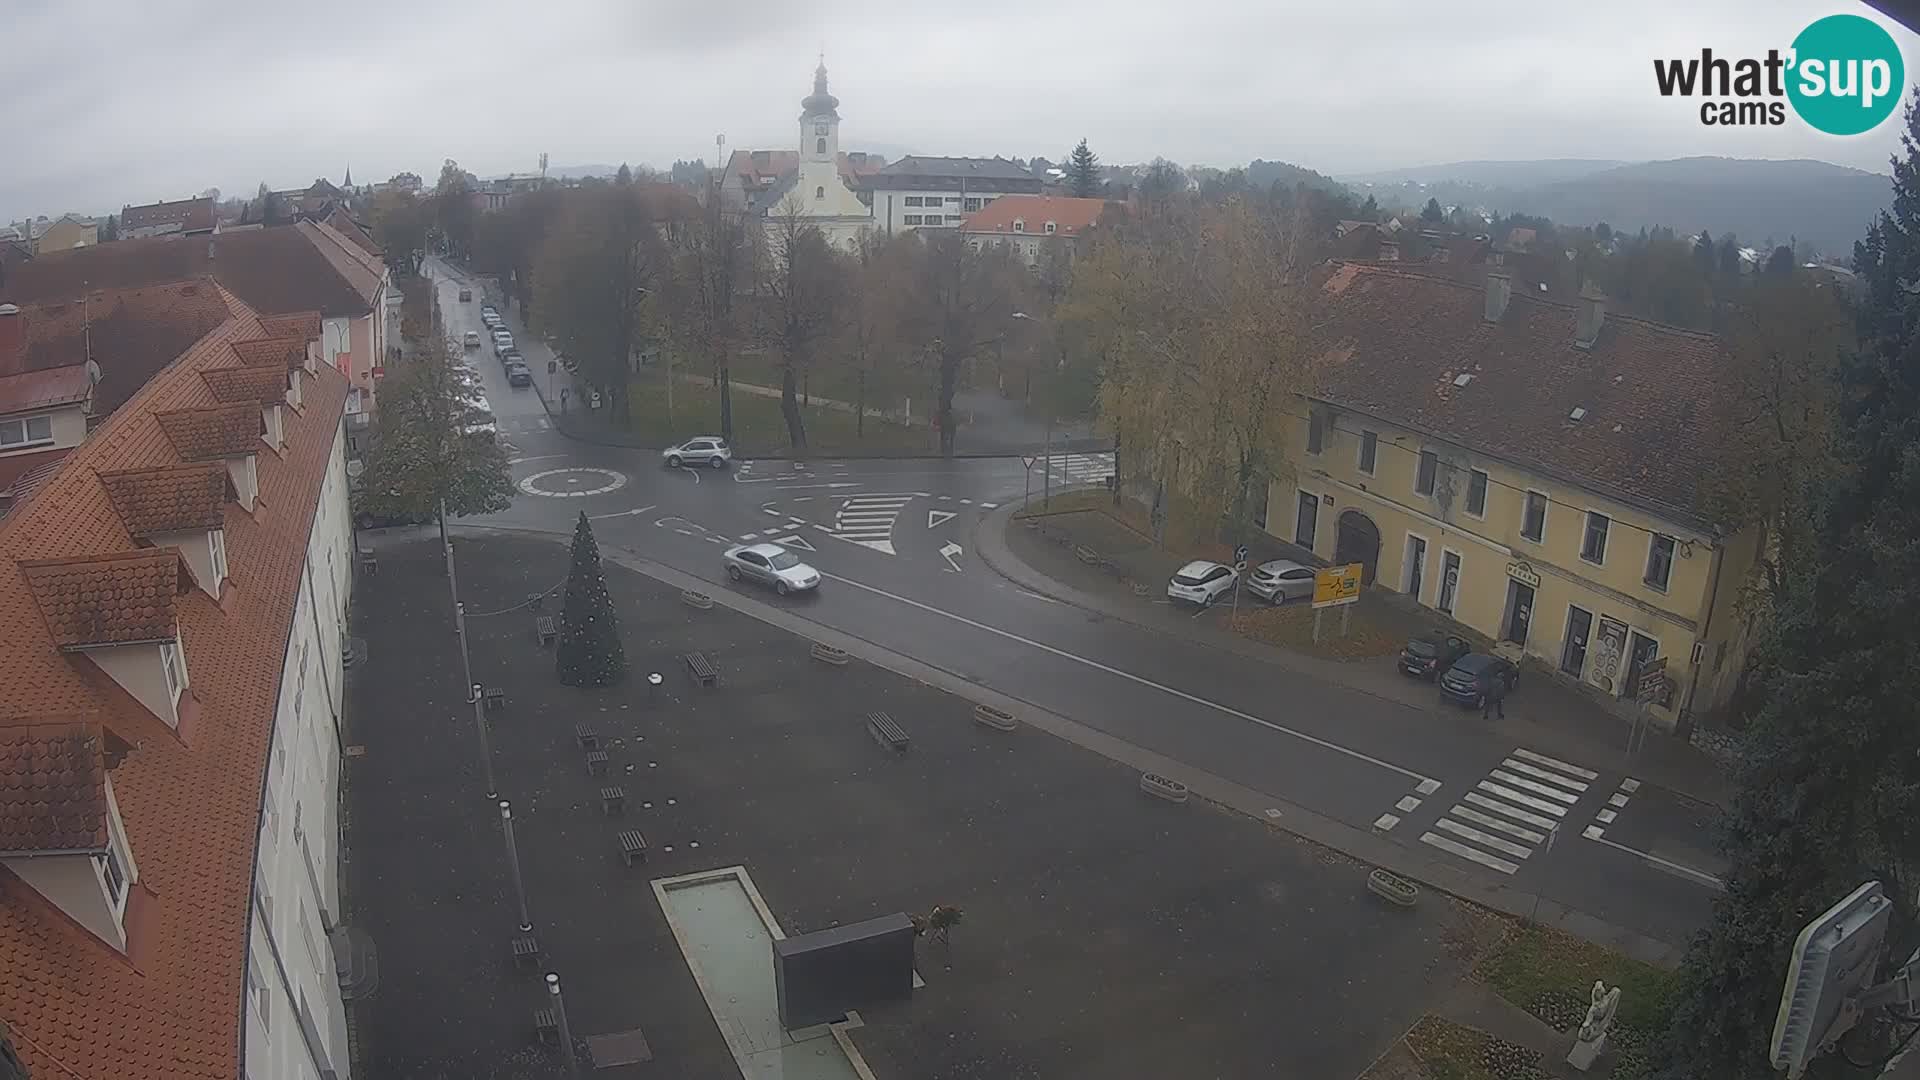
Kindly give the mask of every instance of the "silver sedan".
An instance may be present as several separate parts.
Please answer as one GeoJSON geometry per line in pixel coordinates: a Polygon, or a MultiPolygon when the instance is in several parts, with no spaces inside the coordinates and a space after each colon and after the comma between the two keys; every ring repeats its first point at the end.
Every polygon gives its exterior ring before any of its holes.
{"type": "Polygon", "coordinates": [[[820,581],[819,572],[799,559],[792,551],[775,544],[735,545],[724,552],[723,561],[729,578],[736,582],[744,579],[772,586],[782,597],[794,592],[816,589],[820,581]]]}
{"type": "Polygon", "coordinates": [[[1314,593],[1315,570],[1293,560],[1274,560],[1256,567],[1248,581],[1248,591],[1258,597],[1278,605],[1297,598],[1310,598],[1314,593]]]}

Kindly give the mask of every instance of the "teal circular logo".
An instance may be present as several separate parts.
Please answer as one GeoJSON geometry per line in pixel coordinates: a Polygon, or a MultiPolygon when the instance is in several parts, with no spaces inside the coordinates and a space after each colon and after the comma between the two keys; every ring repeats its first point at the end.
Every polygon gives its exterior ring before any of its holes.
{"type": "Polygon", "coordinates": [[[1881,25],[1859,15],[1841,14],[1821,18],[1804,29],[1792,43],[1793,58],[1786,92],[1797,114],[1813,128],[1832,135],[1855,135],[1871,130],[1891,116],[1904,88],[1904,65],[1897,43],[1881,25]]]}

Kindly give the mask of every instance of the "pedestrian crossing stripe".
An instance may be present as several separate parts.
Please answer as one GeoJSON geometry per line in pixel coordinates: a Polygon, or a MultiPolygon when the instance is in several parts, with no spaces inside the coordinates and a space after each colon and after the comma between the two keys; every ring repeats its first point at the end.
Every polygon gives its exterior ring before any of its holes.
{"type": "Polygon", "coordinates": [[[836,513],[832,536],[889,555],[896,554],[891,541],[894,524],[903,508],[917,497],[915,493],[862,495],[848,498],[836,513]]]}
{"type": "Polygon", "coordinates": [[[795,534],[776,539],[774,542],[781,545],[808,551],[813,551],[817,550],[801,536],[795,534]]]}
{"type": "Polygon", "coordinates": [[[1513,875],[1536,850],[1552,843],[1561,823],[1598,778],[1598,773],[1519,747],[1507,755],[1419,838],[1423,844],[1504,874],[1513,875]]]}

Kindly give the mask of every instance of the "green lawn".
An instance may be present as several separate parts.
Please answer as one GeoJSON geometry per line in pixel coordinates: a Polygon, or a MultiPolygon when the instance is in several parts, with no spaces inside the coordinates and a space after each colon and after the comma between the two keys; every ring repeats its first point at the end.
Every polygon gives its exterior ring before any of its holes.
{"type": "Polygon", "coordinates": [[[1561,1031],[1572,1031],[1584,1019],[1594,981],[1621,987],[1621,1000],[1610,1043],[1620,1055],[1612,1076],[1626,1080],[1645,1075],[1647,1046],[1664,1026],[1677,982],[1676,974],[1632,959],[1621,953],[1556,930],[1523,924],[1481,963],[1476,974],[1496,993],[1561,1031]]]}
{"type": "MultiPolygon", "coordinates": [[[[649,441],[665,445],[696,435],[719,432],[719,392],[710,386],[682,381],[673,386],[673,413],[668,412],[666,391],[663,382],[637,382],[630,388],[630,406],[635,431],[650,436],[649,441]]],[[[856,418],[850,413],[817,406],[802,409],[810,453],[826,456],[841,453],[927,453],[937,450],[937,442],[928,428],[907,428],[869,416],[865,421],[864,438],[856,436],[856,418]]],[[[779,399],[736,391],[732,396],[735,448],[744,455],[790,450],[789,439],[779,399]]]]}

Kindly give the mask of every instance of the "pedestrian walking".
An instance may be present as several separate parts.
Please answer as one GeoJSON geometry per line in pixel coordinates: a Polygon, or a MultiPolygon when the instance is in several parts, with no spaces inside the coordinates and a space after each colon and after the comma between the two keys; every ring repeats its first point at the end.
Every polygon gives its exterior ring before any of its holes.
{"type": "Polygon", "coordinates": [[[1490,678],[1489,687],[1482,699],[1482,716],[1484,720],[1492,716],[1504,721],[1504,700],[1507,690],[1507,679],[1496,675],[1490,678]]]}

